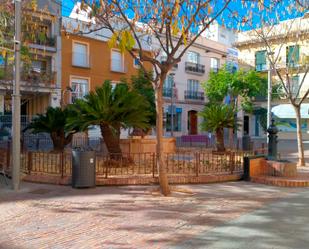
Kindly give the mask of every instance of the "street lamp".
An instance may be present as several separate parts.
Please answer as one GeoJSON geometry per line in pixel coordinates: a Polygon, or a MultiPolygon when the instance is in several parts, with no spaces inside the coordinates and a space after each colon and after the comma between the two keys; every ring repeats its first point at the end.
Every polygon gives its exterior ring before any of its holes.
{"type": "Polygon", "coordinates": [[[174,137],[174,112],[173,114],[174,110],[174,94],[175,86],[174,79],[175,73],[170,73],[172,89],[171,94],[171,137],[174,137]]]}
{"type": "MultiPolygon", "coordinates": [[[[271,79],[272,73],[271,62],[269,58],[269,56],[271,56],[275,53],[273,52],[267,52],[269,64],[268,69],[268,82],[267,99],[267,129],[270,126],[271,122],[271,106],[272,88],[272,83],[271,79]]],[[[269,142],[267,136],[267,143],[269,142]]]]}

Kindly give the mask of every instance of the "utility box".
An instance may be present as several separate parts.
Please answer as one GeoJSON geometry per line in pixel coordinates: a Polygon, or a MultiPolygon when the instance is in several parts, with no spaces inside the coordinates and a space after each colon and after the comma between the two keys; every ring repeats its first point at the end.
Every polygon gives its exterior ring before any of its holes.
{"type": "Polygon", "coordinates": [[[78,188],[95,187],[96,185],[96,168],[95,155],[95,151],[91,151],[73,150],[72,153],[72,187],[74,188],[78,188]]]}

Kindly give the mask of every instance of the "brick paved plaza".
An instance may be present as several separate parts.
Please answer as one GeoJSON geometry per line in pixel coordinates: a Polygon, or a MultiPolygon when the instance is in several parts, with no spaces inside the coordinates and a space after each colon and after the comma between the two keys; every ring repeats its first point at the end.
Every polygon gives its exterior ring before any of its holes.
{"type": "Polygon", "coordinates": [[[244,182],[232,182],[232,183],[200,185],[193,185],[177,186],[178,192],[174,192],[172,197],[160,197],[154,186],[98,187],[94,189],[87,189],[77,190],[70,187],[24,183],[20,192],[15,193],[1,185],[0,194],[0,208],[1,212],[0,227],[0,249],[69,248],[178,248],[195,238],[212,229],[242,217],[247,214],[288,197],[298,192],[306,190],[302,188],[298,189],[279,188],[244,182]]]}

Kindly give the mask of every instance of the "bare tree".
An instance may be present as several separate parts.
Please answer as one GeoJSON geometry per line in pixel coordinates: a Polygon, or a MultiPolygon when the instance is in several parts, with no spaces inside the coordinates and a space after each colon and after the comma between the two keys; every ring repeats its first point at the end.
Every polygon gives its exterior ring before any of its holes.
{"type": "Polygon", "coordinates": [[[308,75],[309,67],[309,54],[306,54],[306,48],[308,51],[309,20],[306,16],[289,20],[278,23],[279,24],[271,23],[266,24],[261,28],[254,28],[250,31],[246,32],[246,36],[250,41],[266,51],[266,56],[269,63],[270,70],[275,73],[275,77],[281,86],[283,94],[280,94],[293,106],[296,117],[297,132],[298,154],[298,165],[303,166],[305,165],[304,152],[301,125],[301,106],[308,97],[309,93],[308,75]]]}

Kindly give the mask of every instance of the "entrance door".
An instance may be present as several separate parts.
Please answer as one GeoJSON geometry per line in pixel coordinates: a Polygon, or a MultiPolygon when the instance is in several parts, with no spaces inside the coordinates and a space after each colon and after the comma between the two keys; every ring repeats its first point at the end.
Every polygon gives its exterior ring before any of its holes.
{"type": "Polygon", "coordinates": [[[188,112],[188,116],[189,126],[188,124],[189,134],[192,135],[198,134],[197,133],[198,129],[197,128],[197,111],[192,110],[188,112]]]}
{"type": "Polygon", "coordinates": [[[244,135],[249,135],[249,116],[244,116],[244,125],[243,123],[244,127],[243,125],[244,132],[244,135]]]}

